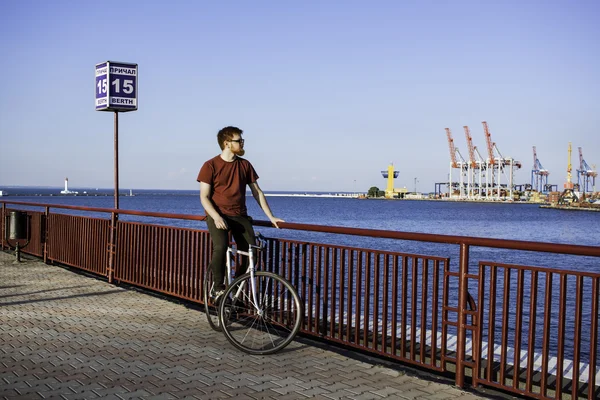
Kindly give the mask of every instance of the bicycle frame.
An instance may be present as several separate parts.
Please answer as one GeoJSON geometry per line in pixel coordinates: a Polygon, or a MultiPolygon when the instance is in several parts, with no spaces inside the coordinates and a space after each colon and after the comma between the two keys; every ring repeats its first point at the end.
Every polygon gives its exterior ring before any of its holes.
{"type": "MultiPolygon", "coordinates": [[[[249,273],[251,277],[250,282],[250,288],[252,296],[252,301],[256,306],[258,303],[255,276],[255,250],[261,250],[264,246],[249,245],[249,251],[241,251],[236,248],[228,247],[226,261],[226,265],[228,284],[232,282],[231,276],[232,266],[232,257],[238,254],[249,258],[248,268],[246,273],[249,273]]],[[[234,296],[236,300],[240,295],[243,290],[245,285],[240,285],[234,296]]],[[[263,311],[256,307],[258,315],[262,316],[263,311]]]]}

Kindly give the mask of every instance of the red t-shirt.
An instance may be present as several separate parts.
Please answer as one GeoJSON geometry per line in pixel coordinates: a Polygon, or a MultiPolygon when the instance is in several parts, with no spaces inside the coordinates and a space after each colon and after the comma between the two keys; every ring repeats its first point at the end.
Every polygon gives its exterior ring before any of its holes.
{"type": "Polygon", "coordinates": [[[250,162],[243,158],[237,157],[231,162],[227,162],[218,155],[204,163],[198,174],[197,181],[209,184],[212,188],[212,193],[210,198],[217,211],[222,215],[235,216],[247,216],[246,199],[246,186],[251,183],[256,182],[259,177],[250,162]]]}

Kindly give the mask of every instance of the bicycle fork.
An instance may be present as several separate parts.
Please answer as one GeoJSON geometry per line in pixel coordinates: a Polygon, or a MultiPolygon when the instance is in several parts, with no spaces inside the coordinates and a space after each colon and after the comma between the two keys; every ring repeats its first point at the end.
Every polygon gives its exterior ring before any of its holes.
{"type": "MultiPolygon", "coordinates": [[[[259,306],[258,300],[256,283],[255,274],[255,267],[254,252],[251,247],[248,252],[237,250],[229,250],[230,254],[240,254],[249,257],[248,273],[250,274],[250,289],[253,303],[258,315],[261,317],[263,316],[264,312],[259,306]]],[[[233,299],[232,299],[234,303],[239,299],[245,287],[245,283],[242,283],[238,288],[233,299]]],[[[227,259],[227,268],[230,277],[231,266],[230,255],[227,259]]]]}

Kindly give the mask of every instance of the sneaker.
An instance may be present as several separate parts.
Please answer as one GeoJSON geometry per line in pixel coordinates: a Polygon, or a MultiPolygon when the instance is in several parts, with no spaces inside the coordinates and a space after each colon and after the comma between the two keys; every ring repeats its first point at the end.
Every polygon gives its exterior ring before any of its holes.
{"type": "Polygon", "coordinates": [[[216,304],[219,300],[221,296],[225,293],[225,289],[219,289],[215,290],[214,287],[211,291],[210,296],[212,302],[216,304]]]}

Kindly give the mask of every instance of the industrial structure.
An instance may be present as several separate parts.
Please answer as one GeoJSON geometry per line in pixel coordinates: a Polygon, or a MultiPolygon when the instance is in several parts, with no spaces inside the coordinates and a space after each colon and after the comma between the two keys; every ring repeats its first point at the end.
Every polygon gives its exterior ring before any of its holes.
{"type": "Polygon", "coordinates": [[[521,168],[521,162],[517,161],[510,157],[504,157],[491,137],[487,122],[482,121],[487,147],[487,158],[483,159],[473,142],[468,126],[463,126],[466,137],[469,155],[468,162],[463,158],[459,150],[455,145],[449,128],[445,128],[451,156],[448,184],[448,197],[463,200],[512,200],[514,187],[514,170],[521,168]],[[453,170],[458,170],[458,181],[453,180],[453,170]]]}
{"type": "Polygon", "coordinates": [[[595,192],[595,184],[596,178],[598,174],[595,168],[590,168],[586,161],[585,161],[583,157],[582,148],[578,147],[579,155],[580,167],[577,171],[577,176],[578,186],[580,191],[585,194],[592,192],[595,192]],[[591,184],[591,191],[590,188],[590,182],[591,184]]]}
{"type": "Polygon", "coordinates": [[[465,178],[465,174],[464,173],[466,165],[464,159],[457,148],[455,147],[454,142],[450,128],[445,128],[447,136],[450,152],[451,161],[450,162],[450,166],[448,188],[448,197],[452,197],[452,193],[460,192],[459,197],[462,197],[465,178]],[[453,170],[456,169],[459,171],[458,182],[453,181],[453,170]]]}
{"type": "Polygon", "coordinates": [[[382,176],[387,179],[387,183],[385,193],[385,198],[394,198],[399,196],[402,197],[409,191],[405,188],[394,188],[394,179],[398,177],[399,171],[394,170],[394,166],[391,162],[386,171],[381,171],[382,176]]]}
{"type": "Polygon", "coordinates": [[[564,185],[564,191],[560,192],[557,185],[549,183],[550,171],[544,168],[538,156],[536,146],[533,146],[533,163],[530,183],[520,184],[514,184],[514,172],[521,168],[521,162],[511,157],[505,157],[492,139],[489,127],[486,121],[482,122],[487,152],[484,159],[474,143],[469,126],[463,126],[466,140],[468,157],[465,159],[456,145],[450,128],[445,128],[450,155],[448,181],[435,183],[434,197],[461,200],[503,201],[522,200],[534,202],[547,202],[549,197],[566,202],[589,198],[595,199],[600,198],[595,186],[598,173],[595,165],[590,166],[584,159],[581,146],[579,149],[579,167],[576,171],[578,181],[574,180],[571,161],[571,143],[569,143],[569,151],[567,175],[567,179],[564,185]]]}
{"type": "Polygon", "coordinates": [[[569,142],[568,151],[568,157],[567,176],[566,181],[564,184],[564,189],[559,199],[559,204],[569,203],[578,201],[578,197],[575,192],[575,188],[572,179],[572,170],[571,157],[572,149],[571,142],[569,142]]]}
{"type": "Polygon", "coordinates": [[[537,146],[533,146],[533,161],[534,159],[533,167],[531,173],[531,190],[536,191],[539,193],[547,193],[550,188],[548,181],[549,171],[543,168],[543,167],[537,156],[536,147],[537,146]]]}

